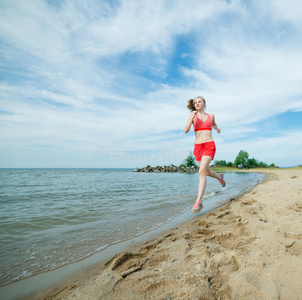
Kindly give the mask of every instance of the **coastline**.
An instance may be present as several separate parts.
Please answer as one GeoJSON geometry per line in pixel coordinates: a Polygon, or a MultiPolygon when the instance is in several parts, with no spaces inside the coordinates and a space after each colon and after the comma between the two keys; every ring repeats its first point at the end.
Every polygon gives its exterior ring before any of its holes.
{"type": "Polygon", "coordinates": [[[166,230],[143,244],[138,242],[125,252],[119,253],[106,265],[99,263],[87,270],[79,272],[75,277],[69,277],[62,283],[31,296],[30,299],[142,299],[151,298],[164,299],[170,298],[185,299],[189,295],[195,299],[204,297],[207,299],[245,297],[244,299],[265,299],[279,295],[285,299],[298,299],[302,294],[298,278],[302,271],[301,252],[301,217],[302,205],[298,198],[301,198],[301,189],[298,182],[301,178],[302,170],[274,170],[264,171],[260,172],[274,175],[265,179],[251,190],[232,198],[230,203],[224,205],[205,215],[199,215],[176,228],[166,230]],[[296,279],[279,276],[276,271],[282,265],[281,273],[289,270],[285,267],[290,265],[290,276],[297,276],[296,279]],[[293,211],[297,222],[291,226],[290,222],[292,217],[287,210],[293,211]],[[279,181],[285,181],[283,192],[275,187],[279,181]],[[285,204],[285,197],[287,212],[277,210],[285,204]],[[272,210],[267,200],[275,201],[272,210]],[[292,197],[287,199],[285,194],[289,192],[293,193],[292,197]],[[272,228],[276,223],[276,216],[279,223],[277,228],[272,228]],[[280,216],[286,217],[284,221],[280,223],[280,216]],[[278,245],[277,244],[272,235],[277,235],[278,245]],[[269,243],[264,243],[264,238],[268,239],[269,243]]]}

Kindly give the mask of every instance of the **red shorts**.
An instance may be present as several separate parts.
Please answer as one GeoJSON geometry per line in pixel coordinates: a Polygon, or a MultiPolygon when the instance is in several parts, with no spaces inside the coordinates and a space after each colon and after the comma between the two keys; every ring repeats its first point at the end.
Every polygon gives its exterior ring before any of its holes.
{"type": "Polygon", "coordinates": [[[201,161],[203,155],[204,156],[211,156],[213,161],[216,152],[216,148],[214,140],[209,142],[207,142],[199,144],[194,144],[194,149],[193,153],[196,161],[201,161]]]}

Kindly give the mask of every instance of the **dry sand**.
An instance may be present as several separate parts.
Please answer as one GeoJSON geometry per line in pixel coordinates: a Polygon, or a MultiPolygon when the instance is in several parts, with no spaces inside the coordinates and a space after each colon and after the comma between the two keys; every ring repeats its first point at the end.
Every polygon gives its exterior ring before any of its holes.
{"type": "Polygon", "coordinates": [[[118,254],[93,276],[85,280],[71,282],[63,288],[55,289],[45,297],[40,294],[39,299],[79,299],[83,300],[104,299],[239,299],[302,299],[302,170],[275,170],[264,171],[273,175],[268,180],[258,185],[249,193],[238,199],[234,199],[227,205],[207,215],[200,215],[188,223],[171,230],[155,240],[147,242],[132,252],[118,254]]]}

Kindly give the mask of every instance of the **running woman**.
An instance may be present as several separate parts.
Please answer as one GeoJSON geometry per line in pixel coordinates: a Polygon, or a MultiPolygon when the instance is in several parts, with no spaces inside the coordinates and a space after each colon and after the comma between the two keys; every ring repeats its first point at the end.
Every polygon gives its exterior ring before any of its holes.
{"type": "Polygon", "coordinates": [[[210,169],[210,164],[214,157],[216,152],[216,148],[215,143],[212,136],[212,127],[219,133],[221,132],[216,123],[214,114],[207,114],[205,111],[206,106],[206,102],[204,98],[199,95],[197,98],[189,100],[187,105],[188,109],[192,112],[189,116],[187,123],[184,129],[185,134],[189,132],[192,124],[194,128],[195,134],[195,142],[193,154],[194,154],[196,160],[199,164],[199,186],[197,199],[190,212],[199,212],[203,208],[202,199],[206,186],[206,175],[217,179],[224,188],[226,184],[224,180],[224,176],[222,173],[218,174],[210,169]]]}

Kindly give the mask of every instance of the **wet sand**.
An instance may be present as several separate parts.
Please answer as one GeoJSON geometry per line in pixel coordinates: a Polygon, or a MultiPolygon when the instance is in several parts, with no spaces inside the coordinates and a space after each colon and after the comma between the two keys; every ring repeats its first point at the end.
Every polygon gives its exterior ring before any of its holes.
{"type": "Polygon", "coordinates": [[[35,295],[30,299],[169,299],[302,299],[302,185],[302,169],[291,170],[274,169],[260,171],[273,175],[240,198],[231,200],[227,205],[205,215],[198,215],[192,220],[166,232],[160,236],[128,251],[116,255],[104,265],[96,265],[93,269],[77,278],[35,295]]]}

